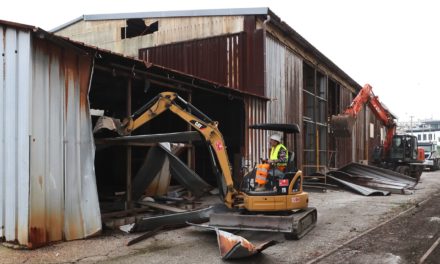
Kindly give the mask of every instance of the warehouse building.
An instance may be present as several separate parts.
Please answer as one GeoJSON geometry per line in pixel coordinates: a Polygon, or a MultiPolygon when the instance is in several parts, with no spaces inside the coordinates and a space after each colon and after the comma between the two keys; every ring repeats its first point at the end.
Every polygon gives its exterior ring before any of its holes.
{"type": "MultiPolygon", "coordinates": [[[[237,90],[241,95],[240,103],[234,106],[227,114],[223,114],[222,99],[207,111],[217,116],[229,147],[234,149],[234,154],[244,157],[242,166],[250,165],[267,155],[267,134],[246,129],[251,124],[265,122],[283,122],[299,124],[302,129],[301,139],[298,143],[297,161],[303,171],[308,175],[318,171],[324,171],[329,167],[339,167],[353,161],[370,160],[373,148],[383,140],[383,127],[367,107],[359,115],[354,135],[351,139],[337,139],[333,137],[328,123],[330,115],[339,113],[348,106],[361,86],[310,43],[302,37],[268,8],[246,8],[239,9],[202,10],[91,15],[85,15],[53,30],[58,35],[134,57],[193,75],[237,90]],[[240,135],[244,130],[244,139],[238,139],[233,135],[240,135]],[[234,119],[228,117],[233,115],[234,119]]],[[[206,106],[208,100],[198,99],[196,105],[202,108],[206,106]]],[[[286,141],[288,148],[293,148],[293,140],[290,136],[286,141]]]]}
{"type": "MultiPolygon", "coordinates": [[[[297,149],[296,160],[299,168],[309,175],[344,165],[353,161],[369,160],[374,146],[382,141],[383,129],[367,106],[361,112],[356,123],[354,136],[347,139],[338,139],[332,136],[329,117],[342,111],[361,87],[357,83],[267,8],[252,9],[205,10],[173,12],[98,15],[84,16],[56,29],[53,34],[32,26],[2,21],[0,48],[2,54],[0,72],[4,77],[0,83],[0,120],[4,125],[0,132],[0,209],[0,239],[33,248],[55,241],[86,238],[100,233],[106,217],[131,215],[141,212],[132,206],[132,180],[143,164],[149,144],[110,146],[100,143],[92,132],[96,111],[121,119],[131,114],[160,92],[174,91],[219,123],[219,127],[225,139],[234,176],[237,181],[263,157],[268,155],[267,149],[269,132],[247,129],[250,125],[258,123],[297,123],[303,129],[295,142],[293,135],[285,138],[288,149],[297,149]],[[114,193],[122,193],[121,203],[116,202],[114,193]]],[[[195,143],[186,145],[180,157],[205,180],[214,186],[206,151],[195,143]]],[[[188,130],[188,124],[169,114],[138,130],[136,134],[163,133],[188,130]]]]}
{"type": "MultiPolygon", "coordinates": [[[[217,84],[158,66],[69,40],[54,35],[36,27],[7,21],[0,21],[2,38],[0,42],[1,59],[0,72],[4,77],[0,82],[0,121],[4,124],[0,130],[0,217],[0,239],[30,248],[36,248],[55,241],[81,239],[99,234],[102,230],[103,221],[116,215],[136,214],[140,211],[131,207],[131,180],[142,164],[148,144],[135,147],[126,146],[103,147],[91,132],[97,117],[92,113],[99,109],[105,109],[117,117],[125,117],[130,112],[126,105],[132,105],[133,109],[141,107],[149,98],[149,94],[156,94],[166,87],[183,94],[193,91],[203,94],[217,84]],[[109,201],[108,196],[123,192],[122,209],[119,202],[109,201]]],[[[158,120],[166,131],[187,129],[187,125],[173,118],[171,123],[164,117],[165,122],[158,120]]],[[[234,90],[226,87],[218,87],[215,92],[231,100],[239,94],[234,90]]],[[[147,132],[156,131],[152,129],[146,128],[147,132]]]]}

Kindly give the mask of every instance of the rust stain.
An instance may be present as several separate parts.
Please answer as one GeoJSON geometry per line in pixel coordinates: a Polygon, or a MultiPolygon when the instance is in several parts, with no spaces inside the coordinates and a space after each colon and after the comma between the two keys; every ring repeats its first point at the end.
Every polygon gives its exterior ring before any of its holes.
{"type": "Polygon", "coordinates": [[[87,109],[88,107],[88,97],[89,87],[91,75],[91,59],[88,57],[81,56],[83,57],[79,57],[79,69],[78,73],[80,93],[80,110],[83,111],[87,109]]]}
{"type": "Polygon", "coordinates": [[[30,229],[29,236],[29,240],[28,247],[33,249],[36,248],[43,246],[47,244],[47,239],[46,241],[47,234],[45,230],[41,228],[35,227],[31,227],[30,229]]]}
{"type": "Polygon", "coordinates": [[[40,186],[41,189],[43,189],[43,176],[39,175],[38,178],[38,182],[40,186]]]}

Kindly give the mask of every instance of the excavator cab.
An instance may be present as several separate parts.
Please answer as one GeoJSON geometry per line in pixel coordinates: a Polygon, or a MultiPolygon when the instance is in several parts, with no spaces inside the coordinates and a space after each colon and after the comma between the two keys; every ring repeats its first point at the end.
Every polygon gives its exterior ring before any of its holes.
{"type": "MultiPolygon", "coordinates": [[[[260,195],[264,194],[279,195],[287,194],[291,183],[293,184],[292,192],[297,192],[302,191],[302,172],[299,173],[299,177],[295,177],[298,171],[296,165],[295,159],[296,143],[296,137],[295,140],[295,151],[288,151],[288,162],[286,168],[282,174],[275,173],[275,167],[271,166],[267,172],[268,176],[267,177],[268,181],[266,185],[266,191],[255,191],[256,183],[255,185],[255,180],[257,172],[257,168],[255,168],[244,177],[242,186],[244,186],[243,190],[251,195],[260,195]],[[295,182],[291,181],[295,178],[295,182]]],[[[280,124],[266,123],[264,124],[260,124],[252,125],[248,128],[253,129],[270,130],[280,132],[284,134],[293,134],[296,136],[300,131],[297,124],[280,124]]]]}
{"type": "Polygon", "coordinates": [[[400,160],[406,162],[416,162],[418,159],[418,145],[417,138],[412,135],[395,135],[392,140],[390,152],[390,159],[395,160],[400,160]]]}

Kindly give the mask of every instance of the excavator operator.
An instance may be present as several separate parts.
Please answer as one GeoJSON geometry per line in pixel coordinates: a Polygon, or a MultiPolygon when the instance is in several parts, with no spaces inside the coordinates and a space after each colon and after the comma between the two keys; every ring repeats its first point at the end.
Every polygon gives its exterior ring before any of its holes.
{"type": "Polygon", "coordinates": [[[268,175],[271,175],[275,177],[281,177],[284,173],[288,160],[288,153],[287,149],[281,142],[281,135],[277,134],[270,135],[270,155],[269,159],[263,160],[262,164],[257,165],[256,179],[255,180],[258,185],[257,186],[256,191],[262,191],[266,189],[265,186],[268,180],[268,175]]]}

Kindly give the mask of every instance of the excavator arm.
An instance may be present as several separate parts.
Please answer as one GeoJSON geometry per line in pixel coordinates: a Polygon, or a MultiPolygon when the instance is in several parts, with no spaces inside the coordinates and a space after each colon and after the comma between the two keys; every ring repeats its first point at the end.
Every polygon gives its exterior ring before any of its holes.
{"type": "Polygon", "coordinates": [[[233,207],[234,198],[237,193],[233,186],[233,180],[230,165],[222,135],[218,128],[218,123],[213,121],[199,110],[173,92],[162,92],[142,107],[131,116],[123,120],[121,124],[119,120],[108,117],[102,117],[95,126],[94,132],[103,128],[113,130],[122,136],[127,135],[141,126],[150,121],[157,116],[168,110],[175,114],[185,121],[201,134],[209,145],[218,162],[218,166],[216,166],[218,181],[223,186],[219,186],[220,192],[223,200],[228,207],[233,207]]]}
{"type": "Polygon", "coordinates": [[[394,119],[390,113],[380,102],[377,97],[372,94],[372,97],[370,98],[369,105],[370,105],[372,110],[375,115],[384,125],[387,129],[386,137],[385,138],[383,147],[385,152],[388,152],[391,146],[392,141],[393,137],[396,133],[396,124],[394,120],[394,119]]]}
{"type": "Polygon", "coordinates": [[[396,132],[396,124],[393,117],[389,111],[382,105],[377,96],[374,95],[371,85],[365,84],[364,86],[352,102],[346,109],[343,113],[336,116],[332,116],[331,123],[335,136],[340,137],[349,137],[351,134],[352,128],[359,112],[365,104],[368,104],[374,114],[383,124],[387,128],[387,132],[384,143],[384,151],[388,151],[391,145],[392,139],[396,132]]]}

